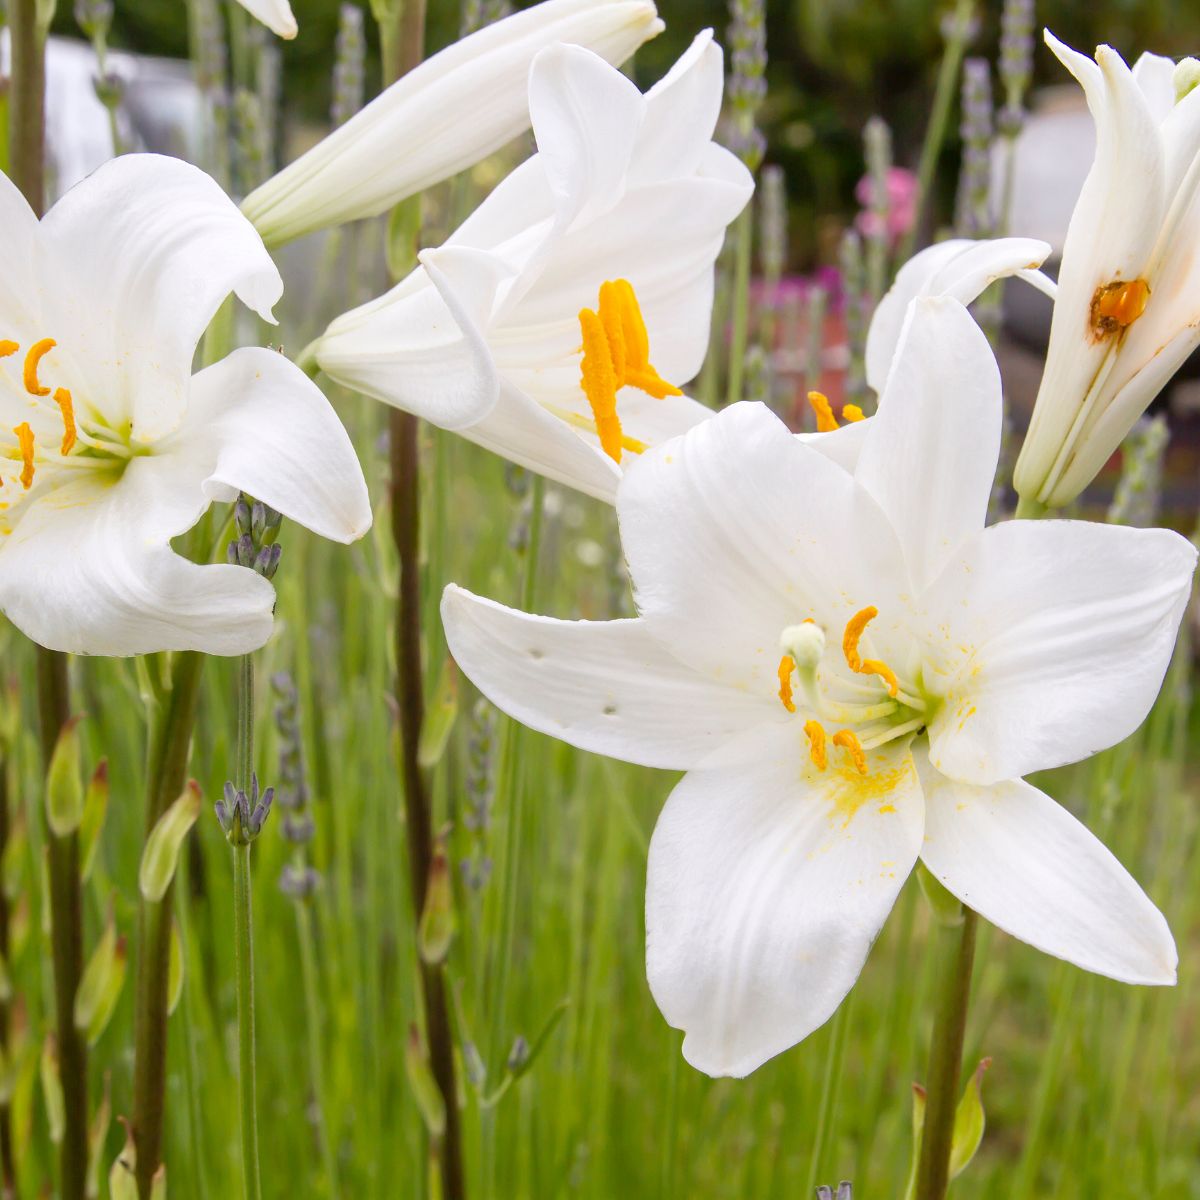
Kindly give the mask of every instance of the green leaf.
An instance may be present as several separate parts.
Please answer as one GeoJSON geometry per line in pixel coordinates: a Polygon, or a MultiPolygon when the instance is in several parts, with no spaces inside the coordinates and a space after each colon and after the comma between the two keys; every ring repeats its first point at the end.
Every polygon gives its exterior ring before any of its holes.
{"type": "Polygon", "coordinates": [[[418,761],[422,768],[429,770],[436,766],[443,756],[458,714],[458,674],[453,660],[447,657],[443,663],[436,688],[423,722],[418,749],[418,761]]]}
{"type": "Polygon", "coordinates": [[[202,795],[198,784],[192,779],[181,795],[161,816],[147,838],[143,852],[139,873],[139,888],[144,899],[156,903],[161,901],[172,881],[177,867],[179,854],[183,841],[198,818],[202,802],[202,795]]]}
{"type": "Polygon", "coordinates": [[[74,716],[62,727],[47,772],[45,798],[47,820],[53,834],[59,838],[68,837],[79,828],[84,813],[84,791],[82,781],[81,747],[78,727],[80,718],[74,716]]]}
{"type": "Polygon", "coordinates": [[[953,1130],[949,1169],[951,1179],[956,1178],[968,1166],[981,1143],[985,1128],[985,1116],[981,1094],[982,1077],[993,1061],[987,1057],[981,1061],[969,1080],[956,1110],[953,1130]]]}

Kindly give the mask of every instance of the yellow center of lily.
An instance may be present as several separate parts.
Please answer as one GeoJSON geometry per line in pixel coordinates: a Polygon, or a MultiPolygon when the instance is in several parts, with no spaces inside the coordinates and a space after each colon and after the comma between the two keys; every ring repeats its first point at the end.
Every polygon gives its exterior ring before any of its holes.
{"type": "Polygon", "coordinates": [[[879,614],[873,605],[856,612],[846,623],[841,641],[841,652],[851,676],[837,675],[827,681],[817,676],[825,645],[824,633],[811,618],[784,631],[781,640],[782,655],[778,669],[778,699],[788,713],[796,713],[802,706],[806,717],[803,727],[810,759],[819,771],[825,771],[830,763],[831,746],[839,751],[841,764],[852,776],[866,777],[871,771],[867,752],[922,728],[926,722],[926,701],[903,686],[895,670],[881,659],[864,656],[860,647],[868,626],[879,614]],[[869,676],[874,685],[856,682],[854,676],[869,676]],[[834,693],[839,688],[852,698],[839,699],[834,693]]]}
{"type": "Polygon", "coordinates": [[[624,386],[632,386],[657,399],[683,393],[662,378],[651,364],[648,332],[634,289],[626,279],[603,282],[600,289],[597,310],[585,308],[578,313],[582,336],[581,386],[590,406],[595,430],[605,453],[619,464],[624,448],[639,453],[645,449],[645,444],[624,436],[617,408],[617,394],[624,386]]]}

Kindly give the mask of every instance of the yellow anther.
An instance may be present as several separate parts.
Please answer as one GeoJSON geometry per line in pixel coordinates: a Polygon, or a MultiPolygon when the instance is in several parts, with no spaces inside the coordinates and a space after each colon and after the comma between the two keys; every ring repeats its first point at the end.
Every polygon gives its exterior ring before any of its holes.
{"type": "Polygon", "coordinates": [[[28,422],[24,422],[14,428],[13,432],[18,440],[23,466],[20,479],[23,489],[28,490],[32,485],[34,474],[34,437],[33,432],[28,422]]]}
{"type": "Polygon", "coordinates": [[[44,338],[34,343],[27,352],[24,363],[24,386],[30,394],[38,396],[46,396],[50,394],[50,388],[41,385],[38,378],[38,369],[41,359],[57,345],[53,338],[44,338]]]}
{"type": "Polygon", "coordinates": [[[780,701],[789,713],[795,713],[796,707],[793,698],[793,692],[791,678],[795,668],[795,661],[789,654],[784,654],[780,661],[778,669],[779,689],[778,693],[780,701]]]}
{"type": "Polygon", "coordinates": [[[616,462],[621,462],[622,430],[616,410],[616,396],[619,384],[615,371],[611,349],[601,317],[595,311],[585,308],[578,314],[583,337],[583,356],[581,364],[581,385],[591,407],[602,449],[616,462]]]}
{"type": "Polygon", "coordinates": [[[54,400],[60,409],[64,431],[60,452],[64,456],[70,453],[77,440],[77,431],[73,408],[73,402],[71,393],[68,389],[60,387],[54,393],[54,400]]]}
{"type": "Polygon", "coordinates": [[[7,357],[17,352],[20,348],[17,342],[6,339],[0,340],[0,358],[7,357]]]}
{"type": "Polygon", "coordinates": [[[1093,335],[1098,339],[1118,332],[1136,321],[1145,311],[1150,295],[1150,289],[1145,280],[1139,278],[1131,281],[1114,281],[1097,288],[1091,301],[1090,322],[1093,335]]]}
{"type": "Polygon", "coordinates": [[[628,366],[636,370],[649,369],[649,340],[647,328],[632,284],[627,280],[621,279],[611,282],[611,293],[619,308],[621,328],[627,356],[628,366]]]}
{"type": "Polygon", "coordinates": [[[818,432],[831,432],[839,429],[839,423],[834,415],[828,399],[824,394],[818,391],[810,391],[807,395],[808,402],[816,416],[818,432]]]}
{"type": "Polygon", "coordinates": [[[814,719],[809,719],[804,726],[804,731],[808,739],[810,756],[816,767],[820,770],[825,770],[827,765],[827,755],[826,732],[823,726],[814,719]]]}
{"type": "Polygon", "coordinates": [[[865,753],[855,734],[849,728],[835,732],[832,738],[833,744],[844,749],[852,760],[853,765],[859,774],[866,775],[868,771],[865,753]]]}
{"type": "Polygon", "coordinates": [[[621,281],[607,281],[600,286],[598,312],[609,347],[615,375],[618,381],[624,380],[627,369],[627,339],[624,328],[624,313],[625,305],[623,293],[620,287],[621,281]]]}
{"type": "Polygon", "coordinates": [[[845,403],[842,409],[842,417],[846,422],[855,423],[863,420],[865,415],[860,406],[850,403],[845,403]]]}
{"type": "Polygon", "coordinates": [[[858,644],[867,624],[878,615],[878,610],[873,606],[868,606],[854,615],[846,625],[843,638],[843,650],[847,663],[855,673],[878,676],[884,683],[889,695],[894,698],[899,691],[899,682],[894,672],[884,663],[878,660],[862,658],[859,653],[858,644]]]}

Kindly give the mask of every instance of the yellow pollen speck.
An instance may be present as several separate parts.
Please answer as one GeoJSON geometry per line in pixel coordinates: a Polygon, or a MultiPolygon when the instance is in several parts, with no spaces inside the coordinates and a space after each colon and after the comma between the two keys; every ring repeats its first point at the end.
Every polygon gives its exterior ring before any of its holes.
{"type": "Polygon", "coordinates": [[[896,810],[894,805],[890,804],[883,804],[878,810],[880,814],[885,814],[894,813],[896,810]]]}
{"type": "Polygon", "coordinates": [[[50,388],[41,385],[38,378],[38,369],[41,359],[57,345],[53,338],[44,338],[33,344],[26,353],[23,375],[25,388],[30,394],[38,396],[46,396],[50,394],[50,388]]]}
{"type": "Polygon", "coordinates": [[[846,750],[853,763],[854,767],[860,775],[867,775],[868,769],[865,754],[855,734],[849,728],[835,732],[832,738],[833,744],[846,750]]]}
{"type": "Polygon", "coordinates": [[[882,661],[871,659],[862,659],[858,650],[858,644],[866,625],[878,615],[878,610],[873,606],[868,606],[854,615],[846,625],[843,640],[843,649],[846,660],[852,671],[860,674],[877,675],[884,683],[889,695],[894,698],[899,691],[899,682],[894,672],[882,661]]]}
{"type": "Polygon", "coordinates": [[[60,408],[64,429],[60,452],[64,456],[70,453],[77,440],[77,430],[74,416],[72,396],[68,389],[59,387],[54,394],[54,399],[60,408]]]}
{"type": "Polygon", "coordinates": [[[1150,296],[1150,289],[1145,280],[1139,278],[1131,281],[1117,280],[1097,287],[1092,299],[1090,309],[1090,327],[1094,340],[1100,340],[1129,326],[1144,313],[1150,296]]]}
{"type": "Polygon", "coordinates": [[[7,357],[17,352],[20,348],[17,342],[6,339],[0,340],[0,358],[7,357]]]}
{"type": "Polygon", "coordinates": [[[809,741],[810,747],[810,756],[813,762],[819,770],[825,770],[827,766],[827,755],[826,732],[822,725],[814,719],[809,719],[804,726],[804,731],[809,741]]]}
{"type": "Polygon", "coordinates": [[[780,661],[778,669],[779,689],[778,694],[781,702],[789,713],[795,713],[796,707],[793,698],[793,694],[791,682],[791,676],[795,668],[795,662],[790,655],[784,654],[780,661]]]}
{"type": "Polygon", "coordinates": [[[842,413],[843,420],[853,423],[858,422],[863,420],[865,416],[860,406],[851,403],[843,404],[842,413]]]}
{"type": "Polygon", "coordinates": [[[625,386],[632,386],[657,399],[682,394],[681,390],[664,380],[650,363],[648,333],[633,287],[626,279],[605,281],[600,287],[598,310],[584,309],[579,313],[582,336],[581,386],[588,400],[602,448],[615,462],[621,462],[621,448],[645,450],[644,443],[624,438],[616,408],[618,391],[625,386]]]}
{"type": "Polygon", "coordinates": [[[818,432],[831,432],[839,429],[839,424],[833,413],[827,397],[819,391],[810,391],[807,395],[807,399],[816,417],[818,432]]]}
{"type": "Polygon", "coordinates": [[[20,478],[23,489],[28,490],[32,485],[34,474],[34,437],[33,432],[28,422],[24,422],[14,428],[13,432],[18,439],[23,466],[20,478]]]}

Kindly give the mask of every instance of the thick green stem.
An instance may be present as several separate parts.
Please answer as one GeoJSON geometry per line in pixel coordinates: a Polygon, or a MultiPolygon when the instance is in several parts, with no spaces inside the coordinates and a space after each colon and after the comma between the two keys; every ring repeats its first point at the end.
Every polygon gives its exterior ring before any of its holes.
{"type": "Polygon", "coordinates": [[[250,860],[251,844],[247,842],[233,845],[234,909],[239,1065],[239,1090],[244,1190],[245,1200],[260,1200],[261,1194],[257,1124],[252,915],[250,860]]]}
{"type": "MultiPolygon", "coordinates": [[[[153,1178],[161,1162],[165,1104],[169,957],[173,884],[159,903],[140,900],[138,920],[138,949],[135,986],[135,1049],[133,1091],[133,1132],[137,1150],[136,1176],[140,1200],[150,1200],[153,1178]]],[[[183,789],[204,656],[194,652],[179,652],[172,663],[170,691],[155,714],[148,758],[145,827],[147,837],[162,814],[183,789]]]]}
{"type": "Polygon", "coordinates": [[[959,1097],[961,1069],[978,919],[973,911],[964,907],[961,925],[942,928],[940,940],[946,941],[929,1056],[925,1118],[917,1173],[916,1200],[944,1200],[949,1182],[949,1167],[955,1115],[959,1097]]]}
{"type": "Polygon", "coordinates": [[[9,0],[8,8],[11,43],[11,77],[9,93],[10,164],[8,173],[36,214],[40,216],[44,210],[44,159],[45,81],[44,37],[39,25],[37,0],[9,0]]]}
{"type": "Polygon", "coordinates": [[[897,259],[901,264],[911,256],[917,238],[928,215],[935,172],[945,140],[970,26],[975,8],[975,0],[958,0],[949,19],[953,23],[942,58],[929,120],[926,129],[918,168],[917,201],[913,223],[902,242],[897,259]]]}

